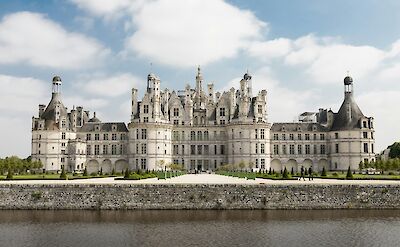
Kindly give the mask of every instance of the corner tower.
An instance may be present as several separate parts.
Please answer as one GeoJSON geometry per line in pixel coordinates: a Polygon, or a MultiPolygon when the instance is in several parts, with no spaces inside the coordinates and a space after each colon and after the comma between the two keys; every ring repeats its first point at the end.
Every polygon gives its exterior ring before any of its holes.
{"type": "Polygon", "coordinates": [[[331,160],[331,170],[346,170],[349,166],[353,170],[358,169],[359,163],[375,160],[374,145],[374,133],[373,118],[365,116],[355,101],[353,87],[353,78],[347,75],[344,79],[344,100],[338,112],[334,114],[334,118],[330,133],[330,138],[331,142],[330,146],[331,160]]]}

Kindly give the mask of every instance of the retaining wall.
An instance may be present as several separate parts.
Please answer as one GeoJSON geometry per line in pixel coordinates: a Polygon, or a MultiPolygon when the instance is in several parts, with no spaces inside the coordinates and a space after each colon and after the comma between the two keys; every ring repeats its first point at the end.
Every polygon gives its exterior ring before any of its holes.
{"type": "Polygon", "coordinates": [[[129,185],[123,184],[89,185],[22,185],[2,184],[0,188],[0,209],[400,209],[400,185],[230,185],[202,185],[198,184],[182,185],[129,185]]]}

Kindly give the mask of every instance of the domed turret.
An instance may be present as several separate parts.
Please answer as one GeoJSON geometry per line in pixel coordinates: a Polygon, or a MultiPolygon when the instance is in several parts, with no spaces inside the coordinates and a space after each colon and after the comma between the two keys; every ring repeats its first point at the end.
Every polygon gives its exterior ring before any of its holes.
{"type": "Polygon", "coordinates": [[[348,76],[347,75],[344,79],[344,85],[350,85],[354,82],[353,81],[352,77],[348,76]]]}
{"type": "Polygon", "coordinates": [[[54,76],[52,81],[54,82],[52,83],[57,82],[62,82],[61,77],[59,76],[54,76]]]}

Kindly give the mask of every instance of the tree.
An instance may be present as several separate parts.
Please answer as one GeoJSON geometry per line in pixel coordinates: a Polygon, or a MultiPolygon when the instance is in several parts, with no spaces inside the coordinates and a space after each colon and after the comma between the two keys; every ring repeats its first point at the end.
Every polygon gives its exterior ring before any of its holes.
{"type": "Polygon", "coordinates": [[[272,174],[272,170],[270,166],[268,173],[270,176],[272,174]]]}
{"type": "Polygon", "coordinates": [[[176,171],[182,171],[183,169],[183,165],[181,164],[170,164],[169,167],[171,170],[176,171]]]}
{"type": "Polygon", "coordinates": [[[294,167],[292,167],[291,170],[291,175],[294,175],[294,167]]]}
{"type": "Polygon", "coordinates": [[[290,178],[289,177],[289,175],[287,170],[285,166],[282,176],[284,179],[290,178]]]}
{"type": "Polygon", "coordinates": [[[111,174],[111,175],[115,175],[115,168],[113,168],[111,174]]]}
{"type": "Polygon", "coordinates": [[[164,170],[165,166],[165,160],[160,160],[158,161],[157,162],[157,169],[160,170],[164,170]]]}
{"type": "Polygon", "coordinates": [[[249,162],[248,165],[249,170],[252,172],[254,167],[255,167],[255,166],[254,162],[249,162]]]}
{"type": "Polygon", "coordinates": [[[359,169],[360,171],[364,168],[364,164],[363,161],[360,161],[359,165],[359,169]]]}
{"type": "Polygon", "coordinates": [[[324,166],[321,173],[321,177],[326,177],[327,175],[327,174],[324,166]]]}
{"type": "Polygon", "coordinates": [[[88,176],[87,168],[85,167],[83,172],[83,176],[88,176]]]}
{"type": "Polygon", "coordinates": [[[130,177],[130,172],[128,167],[125,171],[124,178],[127,179],[130,177]]]}
{"type": "Polygon", "coordinates": [[[400,142],[396,142],[394,143],[388,147],[390,149],[389,154],[389,158],[393,158],[392,159],[396,158],[400,158],[400,142]]]}
{"type": "Polygon", "coordinates": [[[66,174],[64,166],[62,166],[61,174],[60,175],[60,179],[67,179],[67,174],[66,174]]]}
{"type": "Polygon", "coordinates": [[[8,168],[8,171],[6,179],[9,180],[13,179],[13,172],[11,168],[8,168]]]}
{"type": "Polygon", "coordinates": [[[347,179],[353,179],[353,175],[351,171],[350,166],[349,166],[347,171],[346,178],[347,179]]]}
{"type": "Polygon", "coordinates": [[[102,166],[99,173],[100,177],[101,176],[103,175],[103,171],[102,166]]]}

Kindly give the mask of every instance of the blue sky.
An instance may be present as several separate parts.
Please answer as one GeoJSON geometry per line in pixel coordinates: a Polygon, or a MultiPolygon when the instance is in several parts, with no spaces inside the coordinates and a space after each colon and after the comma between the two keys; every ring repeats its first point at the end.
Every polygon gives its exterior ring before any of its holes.
{"type": "Polygon", "coordinates": [[[19,1],[0,1],[0,134],[2,141],[0,145],[0,157],[15,154],[26,157],[30,152],[30,122],[33,115],[37,115],[37,105],[50,101],[50,83],[53,75],[60,75],[63,80],[62,94],[65,105],[70,109],[75,105],[81,105],[92,112],[96,111],[99,118],[104,121],[129,121],[130,89],[135,86],[142,94],[148,72],[154,72],[162,79],[162,86],[180,90],[189,82],[193,87],[197,64],[201,66],[206,83],[213,82],[217,90],[225,90],[238,85],[239,79],[247,69],[253,76],[254,91],[266,88],[269,94],[269,118],[271,122],[281,121],[292,122],[303,111],[316,111],[321,107],[337,111],[343,99],[343,78],[348,70],[354,79],[356,99],[364,114],[375,117],[377,150],[381,150],[400,138],[400,116],[397,112],[400,101],[400,14],[400,1],[355,0],[351,1],[293,0],[270,1],[262,0],[251,1],[233,0],[229,1],[173,0],[79,0],[19,1]]]}

